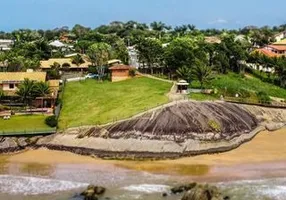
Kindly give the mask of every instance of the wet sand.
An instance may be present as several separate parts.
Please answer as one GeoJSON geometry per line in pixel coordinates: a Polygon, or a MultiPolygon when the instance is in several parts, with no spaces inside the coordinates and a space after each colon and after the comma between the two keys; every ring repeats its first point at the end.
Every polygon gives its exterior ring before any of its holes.
{"type": "Polygon", "coordinates": [[[286,129],[282,129],[274,132],[262,132],[255,137],[251,142],[244,144],[240,147],[229,152],[218,154],[208,155],[204,155],[193,157],[189,157],[173,160],[151,161],[127,161],[103,160],[86,156],[82,156],[67,152],[53,151],[44,149],[30,150],[20,153],[12,155],[0,155],[0,161],[4,160],[9,163],[26,163],[53,164],[92,164],[96,165],[100,164],[104,164],[136,170],[152,172],[152,173],[171,174],[180,175],[203,176],[208,175],[208,177],[214,178],[220,176],[224,176],[232,174],[233,177],[239,177],[243,178],[251,176],[257,177],[262,176],[286,176],[286,129]]]}

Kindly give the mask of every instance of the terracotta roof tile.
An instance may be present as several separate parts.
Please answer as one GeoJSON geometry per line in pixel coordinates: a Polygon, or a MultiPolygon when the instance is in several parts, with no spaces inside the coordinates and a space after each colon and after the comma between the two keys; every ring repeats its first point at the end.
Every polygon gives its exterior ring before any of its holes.
{"type": "Polygon", "coordinates": [[[133,67],[126,65],[122,65],[124,64],[120,65],[114,65],[108,69],[113,70],[117,70],[121,69],[122,70],[126,70],[133,69],[133,67]]]}

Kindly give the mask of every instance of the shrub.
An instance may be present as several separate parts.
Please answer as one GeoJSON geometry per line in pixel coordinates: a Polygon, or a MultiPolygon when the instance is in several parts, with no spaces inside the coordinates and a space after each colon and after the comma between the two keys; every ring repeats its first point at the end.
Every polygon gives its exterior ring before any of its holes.
{"type": "Polygon", "coordinates": [[[57,127],[58,122],[56,116],[54,115],[52,116],[48,116],[45,120],[45,122],[48,126],[53,127],[57,127]]]}
{"type": "Polygon", "coordinates": [[[219,123],[213,120],[210,120],[208,123],[209,126],[216,132],[221,132],[221,128],[219,123]]]}
{"type": "Polygon", "coordinates": [[[136,73],[136,70],[134,69],[130,69],[129,72],[129,76],[134,77],[135,77],[136,73]]]}
{"type": "Polygon", "coordinates": [[[269,103],[271,103],[271,99],[268,95],[268,94],[262,91],[261,91],[256,94],[256,95],[259,101],[259,103],[271,104],[269,103]]]}
{"type": "Polygon", "coordinates": [[[3,111],[9,110],[11,109],[7,106],[1,105],[0,103],[0,112],[3,111]]]}

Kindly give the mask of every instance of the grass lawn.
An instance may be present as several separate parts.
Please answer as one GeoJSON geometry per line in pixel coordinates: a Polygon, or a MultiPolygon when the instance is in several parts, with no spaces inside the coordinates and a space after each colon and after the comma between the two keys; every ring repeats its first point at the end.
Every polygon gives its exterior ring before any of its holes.
{"type": "Polygon", "coordinates": [[[214,96],[206,94],[198,93],[190,93],[189,96],[190,99],[198,101],[205,101],[210,100],[210,101],[214,100],[218,100],[218,98],[214,96]]]}
{"type": "Polygon", "coordinates": [[[45,124],[45,120],[46,116],[44,115],[23,115],[21,116],[11,116],[10,120],[3,120],[1,117],[0,122],[0,134],[2,131],[7,132],[19,132],[28,131],[43,130],[47,130],[51,129],[50,127],[45,124]]]}
{"type": "MultiPolygon", "coordinates": [[[[285,98],[286,100],[286,90],[277,86],[267,83],[263,82],[260,80],[254,77],[243,77],[237,74],[231,73],[230,73],[226,75],[218,75],[209,83],[207,87],[210,88],[214,88],[223,89],[227,87],[228,88],[238,89],[240,88],[255,92],[265,91],[269,96],[271,96],[281,98],[285,98]]],[[[192,86],[193,87],[199,87],[198,83],[193,81],[192,86]]]]}
{"type": "Polygon", "coordinates": [[[63,97],[63,106],[59,121],[59,126],[61,129],[75,126],[86,125],[104,124],[105,123],[129,117],[163,103],[168,103],[168,98],[164,95],[168,93],[172,85],[169,83],[143,77],[113,83],[109,82],[103,82],[101,83],[95,80],[87,80],[80,82],[73,82],[67,83],[63,97]]]}

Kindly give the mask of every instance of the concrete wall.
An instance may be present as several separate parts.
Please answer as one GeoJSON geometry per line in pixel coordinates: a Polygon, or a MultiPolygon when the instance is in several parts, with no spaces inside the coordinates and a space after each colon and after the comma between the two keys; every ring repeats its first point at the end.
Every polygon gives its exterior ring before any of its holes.
{"type": "Polygon", "coordinates": [[[5,83],[0,85],[4,92],[5,91],[16,91],[17,89],[18,84],[14,84],[12,83],[14,86],[13,90],[12,88],[11,90],[9,86],[10,84],[5,83]]]}

